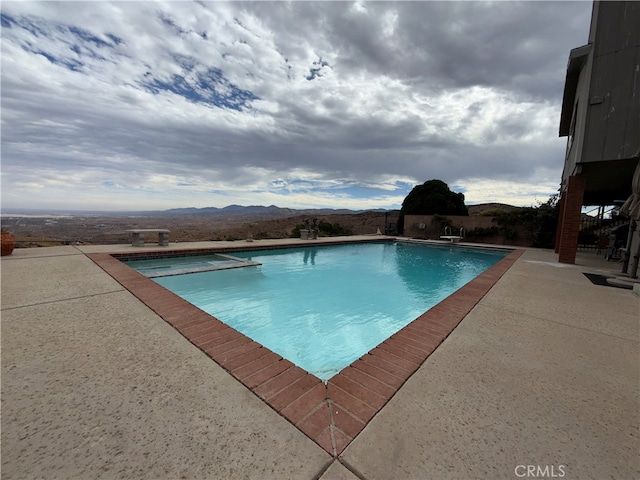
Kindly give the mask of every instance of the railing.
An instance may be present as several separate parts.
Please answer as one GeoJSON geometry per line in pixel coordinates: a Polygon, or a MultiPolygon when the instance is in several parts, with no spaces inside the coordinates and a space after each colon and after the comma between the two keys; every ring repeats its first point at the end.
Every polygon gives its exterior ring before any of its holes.
{"type": "MultiPolygon", "coordinates": [[[[452,236],[452,231],[450,226],[445,226],[444,233],[445,236],[452,236]]],[[[459,232],[459,236],[460,238],[464,238],[464,229],[465,228],[461,227],[459,232]]]]}
{"type": "MultiPolygon", "coordinates": [[[[610,207],[600,206],[582,214],[580,230],[578,241],[578,249],[583,250],[595,250],[599,253],[605,251],[610,241],[609,237],[615,228],[625,224],[628,220],[616,214],[619,207],[610,207]]],[[[626,238],[617,240],[626,242],[626,238]]]]}

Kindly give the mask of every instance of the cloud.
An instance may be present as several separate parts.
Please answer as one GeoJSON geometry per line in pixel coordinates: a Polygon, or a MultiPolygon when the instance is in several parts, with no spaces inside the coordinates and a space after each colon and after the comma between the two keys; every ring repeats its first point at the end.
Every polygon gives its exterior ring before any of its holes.
{"type": "Polygon", "coordinates": [[[487,196],[469,187],[481,179],[495,179],[497,201],[528,202],[532,196],[554,193],[561,177],[565,143],[556,136],[568,50],[586,42],[591,9],[588,2],[294,2],[6,2],[2,4],[2,205],[6,208],[89,206],[100,210],[260,204],[299,207],[397,208],[412,186],[434,177],[465,188],[468,202],[487,196]],[[499,196],[507,184],[523,191],[522,195],[499,196]]]}

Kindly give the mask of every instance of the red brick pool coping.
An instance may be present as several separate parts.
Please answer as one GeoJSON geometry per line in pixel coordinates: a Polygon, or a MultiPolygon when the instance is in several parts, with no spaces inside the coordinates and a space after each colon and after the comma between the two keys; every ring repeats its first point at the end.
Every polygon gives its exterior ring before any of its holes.
{"type": "MultiPolygon", "coordinates": [[[[330,454],[336,458],[446,338],[522,254],[524,250],[515,250],[470,282],[423,314],[336,375],[325,384],[321,380],[242,334],[119,261],[117,257],[201,253],[204,249],[190,250],[145,252],[140,254],[87,254],[89,258],[208,356],[330,454]]],[[[259,249],[253,247],[209,249],[211,253],[259,249]]]]}

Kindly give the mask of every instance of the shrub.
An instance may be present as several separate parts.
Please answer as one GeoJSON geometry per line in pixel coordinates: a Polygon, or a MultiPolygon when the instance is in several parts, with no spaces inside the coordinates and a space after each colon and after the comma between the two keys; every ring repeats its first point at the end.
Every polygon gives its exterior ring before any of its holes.
{"type": "MultiPolygon", "coordinates": [[[[333,223],[322,221],[318,222],[318,236],[328,237],[333,236],[348,236],[353,234],[351,230],[347,228],[342,226],[338,223],[333,223]]],[[[300,230],[308,228],[306,224],[297,224],[294,228],[291,233],[290,238],[300,238],[300,230]]]]}

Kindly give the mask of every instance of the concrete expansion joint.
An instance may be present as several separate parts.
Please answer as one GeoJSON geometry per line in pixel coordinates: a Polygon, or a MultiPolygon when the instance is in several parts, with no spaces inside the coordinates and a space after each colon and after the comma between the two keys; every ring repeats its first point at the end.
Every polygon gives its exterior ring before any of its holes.
{"type": "Polygon", "coordinates": [[[14,262],[22,260],[31,260],[47,258],[69,257],[72,256],[85,255],[82,251],[72,253],[43,255],[38,255],[20,256],[15,254],[15,253],[10,256],[6,256],[2,258],[2,262],[14,262]]]}
{"type": "Polygon", "coordinates": [[[540,320],[544,320],[548,322],[583,331],[607,337],[612,338],[619,340],[631,342],[635,344],[640,344],[640,341],[636,339],[627,338],[600,331],[582,327],[562,322],[552,320],[548,319],[541,319],[537,317],[532,317],[540,320]]]}
{"type": "Polygon", "coordinates": [[[606,337],[614,338],[625,341],[629,341],[635,343],[640,343],[638,340],[618,336],[596,330],[578,326],[574,324],[558,321],[543,317],[532,315],[518,311],[507,309],[499,306],[489,305],[483,305],[478,308],[493,309],[526,317],[540,321],[551,323],[574,329],[605,336],[606,337]]]}
{"type": "Polygon", "coordinates": [[[22,308],[26,308],[36,306],[60,303],[68,301],[81,299],[86,298],[93,298],[111,294],[116,293],[120,293],[127,290],[121,287],[121,289],[110,291],[92,294],[73,297],[64,298],[60,299],[47,301],[14,306],[3,308],[0,309],[0,311],[5,311],[14,310],[22,308]]]}
{"type": "Polygon", "coordinates": [[[336,460],[335,458],[331,458],[319,471],[318,474],[315,475],[312,480],[320,480],[322,477],[329,469],[335,462],[336,460]]]}
{"type": "MultiPolygon", "coordinates": [[[[562,278],[554,277],[553,282],[556,285],[575,285],[575,282],[567,281],[563,280],[562,278]]],[[[529,275],[516,273],[512,273],[512,275],[516,275],[523,279],[527,280],[531,280],[533,277],[529,275]]],[[[566,267],[573,267],[573,265],[565,264],[560,264],[559,262],[559,268],[566,267]]],[[[579,270],[583,270],[585,269],[581,269],[579,270]]]]}
{"type": "Polygon", "coordinates": [[[368,480],[365,476],[365,475],[360,472],[353,466],[347,462],[344,458],[340,457],[339,456],[336,460],[356,477],[361,480],[368,480]]]}

